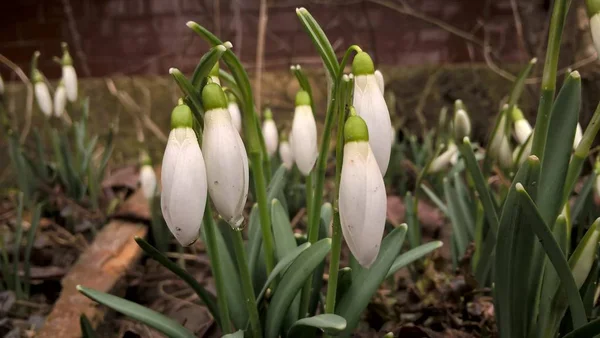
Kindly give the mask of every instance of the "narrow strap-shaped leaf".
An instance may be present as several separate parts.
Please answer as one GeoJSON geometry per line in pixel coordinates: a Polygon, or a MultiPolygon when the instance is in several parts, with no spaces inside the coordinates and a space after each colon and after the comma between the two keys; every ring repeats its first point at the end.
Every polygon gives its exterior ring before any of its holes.
{"type": "Polygon", "coordinates": [[[139,321],[155,329],[169,337],[174,338],[193,338],[197,337],[192,332],[173,320],[157,312],[133,302],[116,296],[78,285],[77,290],[89,298],[131,318],[139,321]]]}
{"type": "Polygon", "coordinates": [[[243,330],[239,330],[233,333],[227,334],[222,336],[222,338],[244,338],[245,335],[243,330]]]}
{"type": "Polygon", "coordinates": [[[416,248],[421,242],[421,231],[418,219],[417,211],[419,201],[408,191],[407,192],[404,199],[406,214],[406,222],[408,226],[408,235],[409,243],[411,248],[416,248]]]}
{"type": "Polygon", "coordinates": [[[457,198],[459,209],[459,211],[462,215],[462,219],[464,220],[469,236],[471,240],[475,237],[475,223],[473,210],[475,209],[472,204],[471,199],[469,195],[462,179],[458,174],[453,175],[454,187],[457,198]]]}
{"type": "Polygon", "coordinates": [[[203,55],[195,69],[192,75],[191,83],[196,90],[200,90],[202,80],[209,76],[210,71],[219,60],[224,52],[226,51],[226,48],[221,48],[213,47],[207,53],[203,55]]]}
{"type": "Polygon", "coordinates": [[[572,315],[573,325],[576,329],[587,323],[587,318],[582,300],[579,294],[578,289],[566,259],[548,227],[545,223],[537,207],[523,186],[518,182],[516,186],[520,202],[523,203],[523,211],[527,218],[527,223],[533,230],[540,241],[545,251],[557,273],[561,281],[561,285],[566,291],[569,304],[572,315]]]}
{"type": "Polygon", "coordinates": [[[220,325],[220,321],[219,312],[216,303],[215,297],[196,281],[196,279],[177,264],[169,259],[169,258],[142,238],[140,237],[135,237],[136,242],[148,256],[155,260],[183,280],[189,287],[193,289],[207,307],[216,322],[220,325]]]}
{"type": "Polygon", "coordinates": [[[593,189],[595,181],[596,181],[597,175],[594,170],[587,178],[584,183],[582,188],[578,195],[576,200],[572,207],[570,217],[571,215],[571,220],[572,224],[575,224],[578,217],[582,210],[584,209],[585,203],[593,189]]]}
{"type": "Polygon", "coordinates": [[[600,334],[600,318],[598,318],[572,331],[562,338],[586,338],[593,337],[600,334]]]}
{"type": "Polygon", "coordinates": [[[274,174],[271,179],[267,188],[267,200],[269,203],[280,195],[287,182],[287,170],[285,166],[281,165],[274,174]]]}
{"type": "Polygon", "coordinates": [[[361,314],[369,303],[373,295],[387,275],[390,268],[401,250],[407,230],[407,224],[402,224],[391,232],[383,239],[378,257],[369,269],[361,269],[353,278],[351,287],[345,294],[336,306],[336,313],[346,319],[347,326],[342,335],[349,336],[358,323],[361,314]]]}
{"type": "MultiPolygon", "coordinates": [[[[310,297],[309,309],[308,310],[309,315],[315,315],[318,305],[321,300],[321,293],[323,282],[323,275],[325,268],[325,261],[323,261],[314,271],[313,275],[312,290],[310,297]]],[[[333,208],[330,202],[325,202],[321,207],[321,215],[319,227],[319,240],[330,237],[329,231],[333,216],[333,208]]],[[[322,301],[322,305],[324,305],[322,301]]]]}
{"type": "Polygon", "coordinates": [[[444,202],[428,187],[424,184],[421,184],[421,188],[430,199],[438,208],[442,212],[446,215],[449,215],[448,208],[444,202]]]}
{"type": "Polygon", "coordinates": [[[318,51],[329,74],[332,79],[336,78],[339,65],[334,51],[327,37],[320,26],[308,11],[304,8],[300,8],[296,10],[297,15],[301,22],[305,30],[313,42],[318,51]]]}
{"type": "Polygon", "coordinates": [[[300,338],[312,336],[314,335],[314,331],[318,329],[326,334],[335,336],[346,328],[346,321],[344,318],[334,314],[322,314],[311,317],[303,318],[294,323],[288,332],[288,338],[300,338]]]}
{"type": "Polygon", "coordinates": [[[80,316],[80,326],[82,333],[82,338],[95,338],[97,337],[96,333],[93,328],[92,325],[86,315],[82,313],[80,316]]]}
{"type": "Polygon", "coordinates": [[[20,279],[19,268],[19,263],[21,243],[23,231],[23,213],[25,205],[24,202],[24,195],[21,191],[18,194],[18,201],[16,221],[16,230],[14,235],[13,264],[14,287],[16,296],[19,299],[23,298],[23,292],[21,283],[20,279]]]}
{"type": "Polygon", "coordinates": [[[283,276],[278,288],[275,290],[267,315],[265,329],[265,336],[268,338],[274,338],[279,336],[279,332],[288,307],[306,280],[312,273],[312,272],[325,257],[331,248],[331,239],[327,238],[317,242],[301,253],[294,261],[283,276]]]}
{"type": "MultiPolygon", "coordinates": [[[[199,121],[203,121],[203,117],[204,109],[202,103],[201,97],[201,93],[197,91],[191,82],[184,76],[180,70],[175,68],[170,68],[169,72],[179,87],[191,104],[190,107],[191,108],[195,118],[199,121]]],[[[223,46],[218,46],[216,47],[223,50],[227,49],[223,46]]]]}
{"type": "Polygon", "coordinates": [[[450,183],[448,178],[444,178],[443,183],[445,199],[448,206],[449,217],[452,225],[452,235],[455,240],[458,257],[465,253],[467,246],[470,241],[466,223],[459,206],[458,200],[459,198],[456,193],[454,187],[450,183]]]}
{"type": "Polygon", "coordinates": [[[350,287],[352,283],[352,270],[350,267],[346,267],[341,269],[338,271],[338,284],[336,292],[336,301],[338,301],[343,297],[350,287]]]}
{"type": "Polygon", "coordinates": [[[431,252],[443,246],[443,242],[439,241],[434,241],[419,246],[412,249],[402,254],[395,259],[386,276],[388,278],[394,275],[397,271],[406,266],[426,255],[431,252]]]}

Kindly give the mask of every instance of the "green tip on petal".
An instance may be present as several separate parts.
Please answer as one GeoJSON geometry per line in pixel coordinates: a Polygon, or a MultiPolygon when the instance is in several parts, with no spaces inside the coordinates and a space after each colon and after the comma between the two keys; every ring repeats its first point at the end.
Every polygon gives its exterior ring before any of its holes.
{"type": "Polygon", "coordinates": [[[600,13],[600,0],[586,0],[587,9],[588,15],[590,18],[599,13],[600,13]]]}
{"type": "Polygon", "coordinates": [[[203,87],[202,94],[202,100],[204,108],[207,111],[214,109],[227,108],[227,99],[223,90],[218,84],[214,83],[210,83],[203,87]]]}
{"type": "Polygon", "coordinates": [[[66,42],[62,42],[61,45],[63,51],[63,55],[61,60],[61,64],[64,66],[72,66],[73,64],[73,60],[69,52],[68,46],[66,42]]]}
{"type": "Polygon", "coordinates": [[[271,110],[270,108],[266,108],[264,112],[264,120],[272,120],[273,115],[271,110]]]}
{"type": "Polygon", "coordinates": [[[191,109],[187,105],[182,104],[175,107],[172,112],[171,117],[171,129],[182,128],[192,128],[193,124],[193,117],[191,109]]]}
{"type": "Polygon", "coordinates": [[[217,61],[211,69],[209,73],[209,76],[214,76],[218,77],[219,75],[219,62],[217,61]]]}
{"type": "Polygon", "coordinates": [[[354,114],[349,117],[348,118],[345,123],[344,130],[344,137],[345,143],[362,141],[369,142],[368,128],[364,120],[359,116],[354,114]]]}
{"type": "Polygon", "coordinates": [[[516,121],[524,119],[524,116],[522,110],[515,105],[511,113],[511,117],[513,121],[516,121]]]}
{"type": "Polygon", "coordinates": [[[296,96],[295,103],[296,106],[306,105],[310,105],[311,103],[309,94],[305,91],[302,90],[298,92],[296,96]]]}
{"type": "Polygon", "coordinates": [[[355,76],[362,75],[369,75],[374,74],[375,71],[373,62],[370,56],[365,52],[358,52],[354,58],[352,64],[352,72],[355,76]]]}

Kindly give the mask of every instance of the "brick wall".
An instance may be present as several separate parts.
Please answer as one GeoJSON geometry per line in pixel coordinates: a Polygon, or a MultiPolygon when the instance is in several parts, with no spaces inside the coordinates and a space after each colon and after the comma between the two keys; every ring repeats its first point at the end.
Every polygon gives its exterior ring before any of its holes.
{"type": "MultiPolygon", "coordinates": [[[[3,0],[0,4],[0,53],[27,69],[31,55],[38,48],[42,54],[40,66],[48,77],[58,77],[60,70],[51,60],[51,56],[60,55],[60,41],[69,41],[80,75],[103,76],[119,74],[166,74],[169,67],[175,66],[190,72],[208,46],[185,26],[186,21],[194,20],[216,32],[224,39],[234,42],[234,49],[251,70],[254,63],[259,5],[259,0],[3,0]],[[75,21],[70,25],[65,11],[65,3],[69,4],[75,21]],[[80,42],[79,50],[75,50],[74,26],[80,42]],[[219,11],[213,6],[218,3],[219,11]]],[[[369,1],[354,0],[314,1],[279,0],[270,2],[264,65],[268,69],[288,68],[291,63],[318,63],[316,51],[299,24],[294,9],[300,6],[306,6],[321,24],[339,54],[351,43],[356,43],[373,54],[379,64],[404,66],[448,63],[479,62],[483,60],[482,48],[423,20],[406,15],[369,1]]],[[[483,23],[489,33],[488,40],[498,60],[511,63],[524,61],[528,56],[517,40],[510,0],[487,1],[483,0],[406,0],[412,9],[431,18],[445,22],[473,34],[479,40],[484,40],[483,23]]],[[[544,22],[547,12],[543,0],[532,0],[534,12],[524,13],[526,24],[544,22]]],[[[5,67],[0,66],[3,76],[10,74],[5,67]]],[[[394,0],[385,0],[399,7],[400,3],[394,0]]]]}

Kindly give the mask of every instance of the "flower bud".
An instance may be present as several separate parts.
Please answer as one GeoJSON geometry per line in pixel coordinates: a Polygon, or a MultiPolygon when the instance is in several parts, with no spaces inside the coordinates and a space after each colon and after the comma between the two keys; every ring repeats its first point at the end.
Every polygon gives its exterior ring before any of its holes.
{"type": "Polygon", "coordinates": [[[207,164],[208,191],[215,208],[222,218],[229,223],[232,228],[240,228],[244,219],[242,212],[247,200],[249,184],[249,173],[247,153],[239,133],[233,125],[230,114],[227,109],[227,100],[223,91],[217,83],[208,83],[202,91],[202,99],[205,110],[204,121],[204,130],[202,142],[202,148],[207,164]]]}
{"type": "Polygon", "coordinates": [[[143,152],[140,159],[141,168],[140,169],[139,180],[141,188],[143,194],[146,199],[151,200],[154,196],[156,192],[157,181],[155,172],[152,166],[150,158],[146,152],[143,152]]]}
{"type": "Polygon", "coordinates": [[[264,120],[262,128],[262,131],[265,142],[267,152],[270,157],[274,155],[277,150],[278,144],[278,133],[276,125],[272,117],[272,112],[268,107],[264,113],[264,120]]]}
{"type": "Polygon", "coordinates": [[[369,130],[370,140],[369,142],[383,176],[388,168],[391,152],[391,133],[393,129],[391,125],[391,121],[388,108],[376,77],[373,63],[369,55],[363,52],[359,52],[355,57],[352,64],[352,71],[354,75],[354,91],[353,104],[358,115],[363,118],[367,125],[369,130]]]}
{"type": "Polygon", "coordinates": [[[44,81],[43,76],[39,70],[34,69],[33,74],[33,79],[35,96],[39,107],[42,112],[46,117],[51,117],[53,108],[52,105],[52,100],[47,85],[44,81]]]}
{"type": "Polygon", "coordinates": [[[171,117],[171,129],[163,159],[161,181],[162,188],[161,201],[162,212],[167,225],[179,243],[184,246],[191,245],[198,237],[200,227],[206,204],[207,194],[207,179],[204,159],[198,143],[196,135],[192,128],[192,113],[189,107],[185,105],[178,105],[173,111],[171,117]]]}
{"type": "Polygon", "coordinates": [[[600,57],[600,0],[586,0],[588,16],[590,17],[590,26],[593,43],[596,50],[600,57]]]}
{"type": "Polygon", "coordinates": [[[428,173],[437,173],[442,171],[448,168],[452,161],[456,161],[456,158],[458,154],[458,148],[454,143],[450,143],[445,151],[433,160],[428,169],[428,173]]]}
{"type": "Polygon", "coordinates": [[[61,117],[64,112],[66,106],[67,96],[65,88],[63,82],[61,81],[54,94],[54,115],[57,117],[61,117]]]}
{"type": "Polygon", "coordinates": [[[317,140],[317,131],[315,119],[312,111],[309,94],[304,91],[299,91],[296,97],[296,106],[292,125],[293,143],[290,137],[293,156],[297,166],[301,173],[305,176],[309,175],[316,161],[318,155],[317,140]]]}
{"type": "Polygon", "coordinates": [[[352,115],[347,119],[344,128],[344,137],[345,141],[339,193],[339,209],[342,232],[350,250],[361,266],[368,268],[372,265],[378,255],[385,225],[387,204],[385,187],[382,175],[374,155],[369,144],[369,137],[368,128],[364,120],[360,116],[352,115]]]}
{"type": "Polygon", "coordinates": [[[470,136],[471,128],[471,123],[469,117],[461,100],[456,100],[455,105],[455,114],[453,123],[454,129],[455,138],[456,142],[462,142],[463,139],[470,136]]]}
{"type": "Polygon", "coordinates": [[[62,65],[62,79],[64,83],[65,88],[67,97],[70,102],[75,102],[77,98],[78,92],[78,81],[77,77],[76,72],[73,66],[73,61],[69,53],[67,44],[63,42],[62,44],[63,52],[63,56],[61,61],[62,65]]]}
{"type": "Polygon", "coordinates": [[[573,149],[575,150],[581,141],[583,136],[583,133],[582,128],[579,122],[578,121],[576,128],[576,130],[573,143],[573,149]]]}
{"type": "Polygon", "coordinates": [[[243,132],[242,131],[242,118],[240,110],[235,97],[234,95],[230,93],[228,97],[229,101],[228,102],[228,110],[230,114],[232,122],[232,123],[238,132],[239,133],[243,132]]]}
{"type": "Polygon", "coordinates": [[[294,162],[293,155],[290,143],[287,139],[284,138],[279,145],[279,155],[281,160],[286,168],[286,169],[291,170],[293,166],[294,162]]]}

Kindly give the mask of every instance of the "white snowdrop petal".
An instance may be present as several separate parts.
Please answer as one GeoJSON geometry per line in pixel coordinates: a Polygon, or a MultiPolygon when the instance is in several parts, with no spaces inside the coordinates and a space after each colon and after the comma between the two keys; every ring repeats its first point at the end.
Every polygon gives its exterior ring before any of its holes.
{"type": "Polygon", "coordinates": [[[205,127],[202,146],[207,165],[208,190],[212,201],[219,214],[233,227],[241,226],[243,219],[243,209],[247,199],[249,183],[248,161],[246,150],[239,134],[232,125],[228,112],[224,109],[215,109],[205,112],[205,127]]]}
{"type": "Polygon", "coordinates": [[[515,120],[514,126],[515,138],[519,144],[523,144],[528,141],[527,140],[532,132],[532,128],[528,121],[524,119],[520,119],[516,121],[515,120]]]}
{"type": "Polygon", "coordinates": [[[240,110],[238,105],[234,102],[230,102],[228,105],[228,110],[230,114],[232,122],[232,123],[238,132],[241,133],[242,129],[242,119],[240,110]]]}
{"type": "Polygon", "coordinates": [[[264,121],[262,129],[263,134],[268,155],[272,156],[276,153],[278,145],[278,133],[277,128],[275,122],[271,119],[264,121]]]}
{"type": "Polygon", "coordinates": [[[295,141],[291,143],[294,159],[301,173],[306,176],[310,173],[314,165],[318,155],[317,142],[317,132],[316,123],[310,106],[304,105],[296,106],[292,127],[292,132],[295,141]]]}
{"type": "Polygon", "coordinates": [[[291,170],[294,162],[292,153],[291,148],[289,142],[285,141],[282,141],[279,146],[279,155],[286,169],[291,170]]]}
{"type": "Polygon", "coordinates": [[[351,251],[361,266],[368,268],[372,265],[378,255],[385,225],[387,201],[384,182],[375,158],[367,142],[349,142],[344,147],[344,157],[340,184],[339,207],[343,235],[351,251]]]}
{"type": "Polygon", "coordinates": [[[581,142],[583,134],[582,128],[580,124],[581,123],[577,123],[575,135],[573,145],[573,149],[576,149],[580,142],[581,142]]]}
{"type": "Polygon", "coordinates": [[[36,100],[40,109],[44,115],[48,117],[52,115],[52,100],[46,83],[42,82],[38,82],[34,84],[35,97],[36,95],[36,100]]]}
{"type": "Polygon", "coordinates": [[[367,125],[369,133],[369,143],[379,166],[382,175],[384,175],[388,168],[391,152],[391,146],[389,132],[391,129],[391,121],[388,108],[376,80],[375,75],[360,75],[355,77],[355,86],[353,104],[358,115],[364,119],[367,125]]]}
{"type": "Polygon", "coordinates": [[[384,79],[382,73],[378,70],[377,69],[374,73],[377,83],[378,86],[382,94],[384,93],[385,86],[384,79]]]}
{"type": "Polygon", "coordinates": [[[441,171],[447,168],[451,163],[454,158],[458,156],[458,149],[454,143],[451,143],[448,147],[446,151],[445,151],[433,160],[428,170],[429,173],[436,173],[441,171]]]}
{"type": "Polygon", "coordinates": [[[72,65],[67,65],[62,67],[62,76],[67,95],[68,101],[72,102],[76,101],[78,93],[78,81],[75,69],[72,65]]]}
{"type": "Polygon", "coordinates": [[[64,87],[63,86],[59,86],[55,92],[54,99],[54,115],[57,117],[61,117],[63,114],[65,109],[67,97],[66,96],[66,91],[64,87]]]}
{"type": "Polygon", "coordinates": [[[156,175],[152,166],[148,165],[143,165],[140,169],[140,178],[139,178],[142,191],[146,199],[150,199],[155,195],[157,182],[156,181],[156,175]]]}

